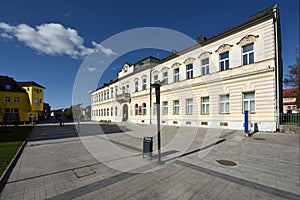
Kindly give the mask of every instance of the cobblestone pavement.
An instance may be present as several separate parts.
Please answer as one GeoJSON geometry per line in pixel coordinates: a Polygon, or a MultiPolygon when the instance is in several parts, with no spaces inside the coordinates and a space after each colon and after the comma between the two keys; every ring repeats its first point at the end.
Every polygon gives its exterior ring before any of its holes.
{"type": "MultiPolygon", "coordinates": [[[[101,130],[93,131],[96,124],[85,124],[80,127],[81,133],[79,138],[74,125],[66,125],[62,127],[55,125],[46,125],[36,126],[31,134],[28,142],[4,189],[0,195],[0,200],[13,199],[121,199],[300,199],[300,167],[299,142],[300,134],[297,128],[294,134],[278,133],[257,133],[250,137],[245,137],[241,131],[224,130],[167,126],[163,127],[161,132],[162,138],[162,165],[157,163],[155,126],[147,125],[136,125],[125,123],[118,127],[113,124],[102,124],[103,131],[107,134],[101,134],[101,130]],[[156,170],[146,173],[133,173],[121,171],[113,168],[105,162],[96,159],[90,152],[85,141],[94,141],[99,138],[104,141],[108,141],[122,150],[133,153],[137,160],[151,165],[156,170]],[[154,136],[154,152],[153,159],[143,158],[141,153],[143,145],[142,140],[143,136],[154,136]],[[191,143],[185,151],[175,147],[183,142],[191,138],[191,143]],[[222,166],[216,160],[229,160],[235,163],[235,166],[222,166]]],[[[119,162],[127,159],[118,157],[119,162]]],[[[107,153],[109,150],[100,153],[107,153]]]]}

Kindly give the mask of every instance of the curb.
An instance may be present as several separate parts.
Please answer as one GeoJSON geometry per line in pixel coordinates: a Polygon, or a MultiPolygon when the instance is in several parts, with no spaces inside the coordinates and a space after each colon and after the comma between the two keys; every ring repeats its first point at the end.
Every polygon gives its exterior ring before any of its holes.
{"type": "Polygon", "coordinates": [[[0,178],[0,195],[3,190],[11,174],[11,173],[16,165],[19,159],[22,154],[25,147],[27,145],[28,139],[30,136],[32,132],[32,130],[24,141],[23,143],[19,148],[16,154],[13,158],[8,166],[0,178]]]}

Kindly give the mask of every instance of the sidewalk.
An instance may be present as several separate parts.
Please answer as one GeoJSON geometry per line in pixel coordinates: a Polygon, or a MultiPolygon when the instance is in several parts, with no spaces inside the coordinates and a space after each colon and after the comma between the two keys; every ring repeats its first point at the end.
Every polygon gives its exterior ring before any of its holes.
{"type": "Polygon", "coordinates": [[[124,124],[120,127],[116,127],[112,124],[102,126],[107,134],[98,135],[93,126],[99,125],[86,124],[81,127],[81,138],[77,135],[75,127],[71,124],[61,127],[53,125],[35,127],[21,157],[13,171],[0,197],[1,200],[8,199],[252,199],[256,198],[273,199],[300,199],[300,179],[299,142],[300,134],[268,133],[258,133],[249,138],[245,137],[241,131],[200,129],[192,128],[163,127],[162,132],[162,165],[157,165],[157,155],[155,150],[152,160],[142,157],[142,136],[154,136],[154,151],[157,146],[156,141],[155,126],[124,124]],[[92,146],[83,146],[89,144],[97,144],[96,140],[108,142],[128,153],[129,157],[122,157],[109,149],[98,153],[99,146],[95,146],[96,154],[90,155],[92,146]],[[152,169],[147,173],[130,173],[117,170],[131,165],[142,164],[145,170],[152,169]],[[215,161],[224,159],[234,162],[237,166],[224,166],[215,161]],[[181,152],[185,143],[190,138],[192,143],[185,152],[181,152]],[[98,161],[95,157],[100,155],[111,159],[98,161]],[[129,159],[133,163],[126,163],[129,159]]]}

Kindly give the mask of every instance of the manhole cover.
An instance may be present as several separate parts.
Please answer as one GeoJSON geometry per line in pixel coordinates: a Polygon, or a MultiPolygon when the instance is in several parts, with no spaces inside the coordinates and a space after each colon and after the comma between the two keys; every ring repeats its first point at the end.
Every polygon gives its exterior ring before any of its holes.
{"type": "Polygon", "coordinates": [[[264,138],[254,138],[254,140],[267,140],[264,138]]]}
{"type": "Polygon", "coordinates": [[[92,168],[88,167],[85,167],[81,168],[73,170],[73,171],[77,178],[85,177],[86,176],[96,173],[92,168]]]}
{"type": "Polygon", "coordinates": [[[215,161],[222,165],[227,166],[234,166],[238,165],[234,162],[229,160],[217,160],[215,161]]]}

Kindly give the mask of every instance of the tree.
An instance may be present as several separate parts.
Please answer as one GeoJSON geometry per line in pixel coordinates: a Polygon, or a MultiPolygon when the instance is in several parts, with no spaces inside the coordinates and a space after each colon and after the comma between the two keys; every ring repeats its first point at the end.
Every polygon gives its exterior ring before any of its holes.
{"type": "Polygon", "coordinates": [[[288,87],[297,88],[298,88],[297,96],[296,101],[297,107],[300,108],[300,94],[299,90],[300,86],[300,61],[299,52],[299,48],[297,48],[296,51],[297,56],[296,59],[296,64],[288,66],[289,71],[285,76],[284,80],[283,81],[284,86],[288,87]]]}

